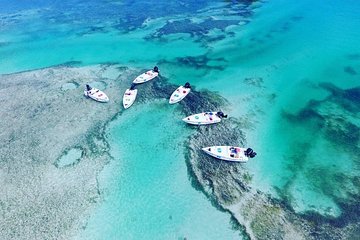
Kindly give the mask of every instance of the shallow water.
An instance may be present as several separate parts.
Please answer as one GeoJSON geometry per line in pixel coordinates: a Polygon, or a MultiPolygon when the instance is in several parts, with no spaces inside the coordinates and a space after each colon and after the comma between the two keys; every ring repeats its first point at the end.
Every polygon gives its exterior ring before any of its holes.
{"type": "Polygon", "coordinates": [[[70,149],[69,151],[56,161],[55,165],[60,168],[70,166],[77,163],[80,159],[82,154],[82,150],[81,149],[73,148],[74,149],[70,149]]]}
{"type": "MultiPolygon", "coordinates": [[[[360,53],[358,49],[360,20],[360,5],[354,0],[326,2],[308,0],[295,3],[283,0],[266,2],[257,2],[249,7],[239,3],[198,1],[182,2],[159,2],[154,7],[149,1],[131,2],[105,2],[95,10],[96,1],[53,3],[42,1],[35,6],[21,6],[8,3],[1,13],[0,38],[0,73],[10,73],[61,64],[76,65],[117,62],[124,66],[140,69],[152,68],[156,63],[169,82],[179,84],[189,81],[196,88],[218,92],[230,102],[224,112],[239,119],[247,137],[248,145],[258,151],[258,156],[245,165],[253,177],[252,186],[285,201],[298,212],[315,211],[327,216],[337,217],[344,211],[342,203],[358,202],[359,146],[359,90],[349,91],[359,86],[360,66],[360,53]],[[148,11],[152,6],[157,10],[148,11]]],[[[180,121],[176,106],[167,106],[166,100],[146,105],[136,104],[119,116],[108,128],[108,137],[114,159],[101,174],[101,187],[105,188],[105,201],[94,212],[84,233],[85,237],[114,239],[121,235],[125,238],[197,238],[218,239],[221,235],[230,239],[240,235],[231,229],[228,214],[220,212],[208,202],[202,194],[191,187],[184,159],[186,148],[182,143],[191,132],[180,121]],[[157,152],[144,151],[155,148],[157,152]],[[144,154],[149,161],[143,161],[144,154]]],[[[107,87],[100,81],[89,79],[102,89],[107,87]]]]}
{"type": "MultiPolygon", "coordinates": [[[[358,138],[354,141],[336,142],[333,138],[338,138],[347,127],[340,127],[344,122],[337,122],[338,117],[345,122],[349,121],[358,126],[353,130],[358,131],[360,123],[357,112],[349,112],[342,105],[343,97],[335,98],[331,97],[331,92],[318,85],[324,82],[329,82],[342,89],[358,87],[359,83],[354,75],[344,71],[344,66],[357,64],[348,58],[356,52],[354,45],[360,38],[359,32],[353,31],[360,23],[360,18],[354,15],[359,6],[346,2],[335,2],[329,5],[305,1],[271,18],[268,14],[273,8],[279,8],[282,1],[275,1],[263,7],[262,12],[249,26],[249,31],[245,33],[251,38],[264,36],[254,36],[258,24],[264,32],[264,24],[268,25],[265,32],[270,42],[276,42],[275,46],[265,47],[269,42],[258,44],[253,48],[264,48],[264,52],[257,52],[256,61],[248,61],[252,64],[256,63],[255,68],[261,67],[255,76],[263,78],[258,94],[263,97],[263,101],[270,100],[268,96],[273,93],[275,97],[266,104],[260,101],[254,105],[263,111],[257,120],[258,126],[254,133],[249,135],[249,141],[255,142],[261,155],[250,167],[253,171],[256,185],[263,185],[262,190],[272,189],[287,199],[297,211],[313,210],[329,216],[338,216],[341,211],[336,203],[338,197],[343,198],[357,187],[339,180],[338,174],[345,174],[351,179],[353,174],[358,176],[358,138]],[[336,193],[343,187],[341,195],[336,193]],[[264,65],[264,60],[272,64],[264,65]],[[320,105],[313,107],[314,101],[320,105]],[[315,111],[313,117],[309,111],[315,111]],[[349,145],[356,147],[349,150],[349,145]],[[340,128],[337,133],[333,129],[340,128]],[[336,128],[333,124],[340,124],[336,128]]],[[[359,107],[360,99],[354,97],[349,104],[359,107]]]]}
{"type": "Polygon", "coordinates": [[[201,192],[197,191],[191,186],[183,154],[186,149],[183,143],[191,131],[183,122],[176,106],[170,106],[165,99],[148,104],[133,106],[110,125],[108,132],[108,139],[112,148],[111,155],[115,158],[106,168],[99,177],[100,184],[104,189],[105,198],[103,203],[90,219],[85,231],[79,238],[84,239],[103,239],[105,235],[107,239],[186,239],[240,239],[240,232],[233,230],[230,223],[230,215],[216,210],[201,192]]]}

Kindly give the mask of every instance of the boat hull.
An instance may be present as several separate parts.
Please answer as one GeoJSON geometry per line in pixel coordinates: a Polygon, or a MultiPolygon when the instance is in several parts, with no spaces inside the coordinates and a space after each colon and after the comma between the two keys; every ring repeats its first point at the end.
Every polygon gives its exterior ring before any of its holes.
{"type": "Polygon", "coordinates": [[[153,79],[157,77],[158,76],[158,72],[152,71],[154,70],[150,70],[142,74],[135,78],[135,81],[134,79],[133,83],[138,84],[144,83],[153,79]]]}
{"type": "Polygon", "coordinates": [[[123,105],[125,109],[126,109],[132,106],[134,102],[136,99],[137,93],[137,89],[132,90],[128,89],[127,89],[124,94],[123,97],[123,105]]]}
{"type": "Polygon", "coordinates": [[[204,113],[200,113],[192,115],[191,115],[181,120],[189,124],[196,125],[206,125],[213,124],[221,122],[221,118],[216,115],[217,112],[202,112],[204,113]]]}
{"type": "Polygon", "coordinates": [[[186,88],[182,86],[181,86],[175,90],[172,94],[169,100],[170,105],[171,104],[174,104],[179,102],[183,99],[189,94],[191,89],[190,88],[186,88]]]}
{"type": "Polygon", "coordinates": [[[202,148],[203,151],[209,155],[215,158],[226,161],[237,162],[246,162],[250,159],[245,155],[246,148],[243,148],[231,146],[212,146],[208,147],[202,148]]]}
{"type": "Polygon", "coordinates": [[[104,102],[104,103],[109,101],[109,99],[105,93],[95,88],[93,88],[89,91],[84,90],[86,91],[84,91],[84,95],[96,101],[100,102],[104,102]]]}

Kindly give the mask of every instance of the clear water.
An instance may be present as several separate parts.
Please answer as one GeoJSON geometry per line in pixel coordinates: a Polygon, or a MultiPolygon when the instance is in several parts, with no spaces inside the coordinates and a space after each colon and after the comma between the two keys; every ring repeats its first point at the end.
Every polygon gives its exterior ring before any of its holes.
{"type": "MultiPolygon", "coordinates": [[[[344,2],[336,1],[331,4],[305,1],[294,5],[287,10],[275,13],[274,9],[280,8],[286,1],[275,1],[264,6],[258,16],[244,32],[245,37],[262,39],[263,43],[253,47],[262,50],[256,51],[256,57],[250,59],[245,65],[250,65],[245,71],[257,69],[255,76],[264,78],[263,86],[259,95],[265,97],[264,101],[269,94],[276,94],[276,100],[265,102],[257,101],[253,106],[262,109],[262,115],[257,119],[258,124],[254,134],[249,134],[249,141],[254,142],[262,156],[248,167],[253,171],[256,185],[262,185],[263,191],[279,192],[289,200],[294,208],[299,211],[314,210],[326,215],[337,216],[342,213],[335,201],[347,195],[358,187],[352,184],[347,185],[346,181],[339,180],[339,175],[347,175],[350,179],[355,175],[359,174],[357,150],[348,151],[348,146],[359,146],[357,142],[344,141],[340,143],[331,138],[328,132],[328,126],[338,117],[355,124],[357,131],[360,123],[358,112],[351,113],[340,107],[342,98],[337,99],[329,98],[330,92],[322,88],[317,84],[328,81],[341,89],[359,87],[358,77],[343,70],[348,66],[360,66],[350,56],[357,54],[356,43],[360,38],[360,34],[355,30],[360,24],[360,19],[356,14],[360,8],[358,4],[350,1],[344,2]],[[314,110],[324,114],[323,127],[318,126],[315,118],[298,115],[301,110],[314,110]],[[321,101],[321,107],[312,108],[309,106],[310,101],[321,101]],[[284,113],[295,115],[295,121],[291,121],[284,113]],[[271,39],[266,42],[263,38],[271,39]],[[345,189],[340,189],[346,185],[345,189]]],[[[360,99],[354,98],[352,104],[359,106],[360,99]]],[[[253,51],[244,54],[249,58],[253,51]]],[[[248,50],[253,46],[247,45],[248,50]]]]}
{"type": "Polygon", "coordinates": [[[82,150],[77,148],[72,148],[74,149],[71,149],[65,154],[58,159],[55,164],[58,168],[60,168],[73,165],[74,164],[78,161],[80,160],[82,154],[82,150]]]}
{"type": "MultiPolygon", "coordinates": [[[[0,21],[0,73],[9,73],[71,62],[76,65],[88,65],[107,62],[117,62],[122,65],[142,69],[158,65],[162,73],[171,83],[182,84],[188,80],[198,89],[215,90],[230,101],[225,112],[240,119],[247,137],[248,144],[258,152],[258,157],[245,165],[253,176],[252,186],[276,197],[284,199],[298,212],[310,210],[329,216],[338,216],[343,211],[338,203],[350,200],[359,193],[356,179],[359,175],[359,139],[356,134],[360,128],[359,111],[350,111],[346,106],[357,109],[360,101],[356,94],[344,100],[345,89],[359,87],[360,65],[360,52],[358,46],[360,39],[360,4],[354,0],[325,2],[308,0],[296,2],[281,0],[258,2],[249,8],[250,14],[239,13],[240,3],[217,1],[190,1],[184,5],[180,2],[161,1],[154,4],[148,1],[97,2],[93,1],[40,1],[35,5],[1,1],[0,21]],[[332,83],[338,90],[338,96],[319,83],[332,83]],[[236,21],[236,23],[215,21],[209,19],[236,21]]],[[[108,137],[114,159],[101,174],[100,184],[104,188],[105,200],[90,218],[87,228],[81,235],[85,238],[127,239],[154,238],[225,239],[237,238],[240,234],[231,229],[228,214],[220,212],[208,202],[202,194],[193,189],[188,179],[184,156],[187,147],[182,144],[190,132],[180,121],[176,108],[160,101],[149,105],[136,104],[117,118],[108,129],[108,137]]]]}
{"type": "Polygon", "coordinates": [[[105,189],[105,201],[90,219],[85,231],[80,238],[85,239],[103,239],[105,235],[107,239],[185,239],[240,239],[240,233],[231,228],[229,215],[216,210],[201,192],[196,191],[191,185],[187,171],[185,160],[183,154],[187,147],[182,144],[192,131],[185,127],[175,106],[171,106],[164,100],[149,104],[131,107],[131,111],[127,111],[111,124],[108,131],[108,138],[112,148],[111,153],[115,160],[109,164],[99,177],[100,182],[105,189]]]}

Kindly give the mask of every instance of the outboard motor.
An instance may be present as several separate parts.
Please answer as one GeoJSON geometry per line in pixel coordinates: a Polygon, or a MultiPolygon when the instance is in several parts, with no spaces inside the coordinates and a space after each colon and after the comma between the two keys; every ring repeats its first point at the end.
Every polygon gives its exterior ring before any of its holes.
{"type": "Polygon", "coordinates": [[[89,91],[92,89],[87,83],[86,86],[86,90],[89,91]]]}
{"type": "Polygon", "coordinates": [[[252,150],[254,149],[248,148],[245,150],[245,156],[252,158],[253,158],[258,154],[252,150]]]}
{"type": "Polygon", "coordinates": [[[249,157],[250,155],[251,153],[252,155],[253,151],[251,148],[247,148],[245,151],[245,156],[249,157]]]}
{"type": "Polygon", "coordinates": [[[136,85],[137,84],[132,83],[130,87],[130,90],[134,90],[136,85]]]}
{"type": "Polygon", "coordinates": [[[189,82],[186,82],[184,86],[186,88],[191,88],[191,86],[189,82]]]}
{"type": "Polygon", "coordinates": [[[216,115],[221,118],[227,118],[227,114],[226,116],[223,112],[217,112],[216,115]]]}
{"type": "Polygon", "coordinates": [[[159,70],[157,66],[156,65],[153,69],[153,71],[159,73],[159,70]]]}

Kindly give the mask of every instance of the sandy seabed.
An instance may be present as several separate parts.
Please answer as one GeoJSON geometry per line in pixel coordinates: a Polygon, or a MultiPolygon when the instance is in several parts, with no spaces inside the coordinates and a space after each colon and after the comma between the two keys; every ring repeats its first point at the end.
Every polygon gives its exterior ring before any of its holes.
{"type": "Polygon", "coordinates": [[[101,195],[97,182],[97,175],[110,159],[108,152],[109,147],[104,139],[104,127],[120,110],[122,97],[119,93],[119,88],[130,84],[129,71],[116,65],[100,65],[79,68],[64,65],[43,69],[0,76],[0,99],[1,104],[0,115],[1,122],[0,127],[0,177],[1,185],[0,206],[0,239],[69,239],[71,235],[86,224],[81,219],[94,204],[101,200],[101,195]],[[91,83],[102,88],[110,98],[110,104],[101,104],[83,96],[83,92],[85,83],[91,83]],[[65,156],[67,157],[66,162],[62,162],[65,156]]]}

